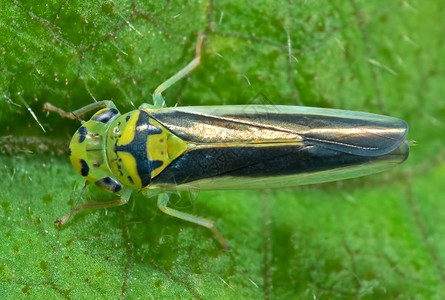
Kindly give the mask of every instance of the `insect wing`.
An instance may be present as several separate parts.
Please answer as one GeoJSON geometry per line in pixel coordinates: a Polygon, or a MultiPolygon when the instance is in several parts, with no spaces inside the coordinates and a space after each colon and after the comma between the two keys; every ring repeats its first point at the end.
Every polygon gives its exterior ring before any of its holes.
{"type": "Polygon", "coordinates": [[[152,116],[184,140],[197,143],[251,142],[267,140],[294,139],[292,138],[303,139],[307,145],[312,144],[335,150],[358,155],[365,155],[376,156],[390,152],[395,149],[405,140],[408,129],[406,122],[391,117],[361,112],[293,106],[253,106],[216,106],[182,107],[163,109],[158,111],[152,116]],[[270,135],[273,131],[276,135],[270,135]]]}
{"type": "Polygon", "coordinates": [[[405,140],[408,128],[404,121],[390,117],[360,112],[288,106],[257,106],[221,106],[168,108],[152,112],[152,117],[179,137],[195,147],[173,162],[159,177],[154,179],[154,184],[164,188],[179,189],[236,189],[281,187],[323,182],[360,176],[378,172],[403,162],[408,156],[409,148],[405,140]]]}

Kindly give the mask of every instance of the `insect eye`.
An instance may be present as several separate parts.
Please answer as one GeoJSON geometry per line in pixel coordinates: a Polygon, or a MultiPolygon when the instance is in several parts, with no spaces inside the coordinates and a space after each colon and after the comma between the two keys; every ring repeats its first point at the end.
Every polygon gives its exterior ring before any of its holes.
{"type": "Polygon", "coordinates": [[[101,189],[105,191],[112,192],[117,192],[121,190],[122,189],[122,185],[116,180],[110,177],[105,177],[95,182],[95,185],[101,189]]]}
{"type": "Polygon", "coordinates": [[[119,113],[117,109],[111,108],[112,109],[107,109],[97,113],[93,116],[92,120],[97,121],[104,123],[107,123],[111,118],[119,113]]]}

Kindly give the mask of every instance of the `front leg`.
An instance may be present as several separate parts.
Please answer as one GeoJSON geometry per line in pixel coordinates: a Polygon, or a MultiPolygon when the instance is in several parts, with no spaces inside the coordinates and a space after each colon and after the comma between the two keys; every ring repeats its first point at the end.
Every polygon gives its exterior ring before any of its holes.
{"type": "Polygon", "coordinates": [[[93,111],[96,111],[102,108],[112,108],[116,109],[116,107],[113,101],[108,100],[104,100],[102,101],[98,101],[71,112],[67,112],[55,106],[48,102],[45,103],[43,107],[43,111],[50,111],[58,113],[61,117],[76,120],[74,119],[79,119],[79,121],[84,122],[83,117],[87,114],[93,111]]]}
{"type": "Polygon", "coordinates": [[[110,201],[98,202],[85,203],[80,205],[76,205],[74,209],[69,213],[63,217],[59,218],[54,222],[59,228],[69,220],[73,216],[79,212],[84,210],[91,209],[109,208],[110,207],[121,206],[125,204],[129,201],[132,191],[131,189],[126,189],[118,194],[119,198],[115,200],[110,201]]]}

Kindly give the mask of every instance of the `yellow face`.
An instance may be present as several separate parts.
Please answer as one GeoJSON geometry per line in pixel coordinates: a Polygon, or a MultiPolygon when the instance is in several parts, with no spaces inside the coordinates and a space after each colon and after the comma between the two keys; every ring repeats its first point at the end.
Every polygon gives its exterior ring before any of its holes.
{"type": "Polygon", "coordinates": [[[110,123],[108,123],[120,114],[116,109],[105,108],[99,111],[88,121],[82,124],[73,136],[70,143],[69,152],[71,162],[75,170],[87,180],[93,183],[104,191],[111,192],[117,192],[122,189],[122,185],[119,181],[115,179],[109,167],[106,158],[105,142],[107,129],[110,123]]]}

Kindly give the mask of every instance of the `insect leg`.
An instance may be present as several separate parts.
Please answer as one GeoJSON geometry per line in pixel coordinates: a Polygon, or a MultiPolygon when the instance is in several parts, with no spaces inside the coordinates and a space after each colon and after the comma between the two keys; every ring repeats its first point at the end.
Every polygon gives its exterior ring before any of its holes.
{"type": "Polygon", "coordinates": [[[129,200],[132,191],[131,190],[127,190],[120,194],[118,199],[110,201],[102,202],[98,202],[86,203],[76,206],[71,212],[66,215],[62,217],[57,219],[54,223],[58,225],[59,228],[65,223],[73,216],[79,212],[84,210],[91,209],[95,209],[112,207],[119,206],[126,204],[129,200]]]}
{"type": "Polygon", "coordinates": [[[92,111],[96,111],[102,108],[116,108],[116,107],[113,102],[114,101],[106,100],[102,100],[104,101],[100,101],[92,103],[77,110],[71,112],[67,112],[59,108],[54,106],[50,103],[46,102],[43,107],[43,111],[48,111],[57,112],[61,117],[75,120],[76,119],[82,119],[82,116],[91,112],[92,111]]]}
{"type": "Polygon", "coordinates": [[[161,93],[178,81],[184,77],[195,68],[199,65],[200,61],[201,53],[201,49],[204,37],[205,36],[198,32],[198,38],[195,53],[195,58],[186,66],[174,75],[168,79],[159,86],[156,89],[153,94],[153,102],[154,106],[159,108],[161,107],[165,107],[165,101],[161,93]]]}
{"type": "Polygon", "coordinates": [[[226,240],[222,236],[216,228],[213,222],[209,220],[178,211],[174,209],[167,207],[169,199],[169,195],[165,193],[161,193],[163,194],[158,195],[158,200],[157,204],[159,209],[163,212],[167,214],[181,219],[190,222],[209,228],[214,234],[216,238],[220,243],[224,249],[228,249],[228,244],[226,240]]]}

